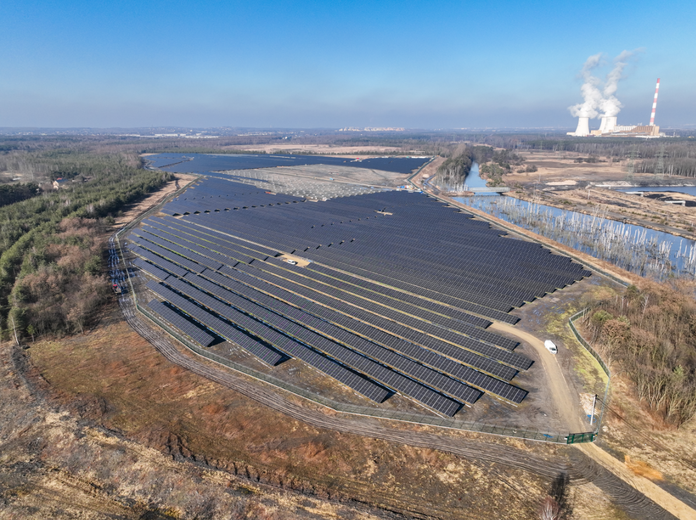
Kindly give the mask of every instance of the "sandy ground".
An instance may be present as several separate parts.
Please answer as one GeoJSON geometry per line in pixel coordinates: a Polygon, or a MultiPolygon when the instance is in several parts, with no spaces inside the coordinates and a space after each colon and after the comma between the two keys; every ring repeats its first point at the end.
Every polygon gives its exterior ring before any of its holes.
{"type": "Polygon", "coordinates": [[[433,161],[428,164],[422,169],[417,177],[414,181],[422,181],[431,177],[434,176],[437,170],[442,164],[446,160],[444,157],[436,156],[433,161]]]}
{"type": "Polygon", "coordinates": [[[175,180],[168,183],[158,191],[154,192],[138,203],[126,206],[121,215],[116,220],[115,226],[119,228],[130,222],[142,213],[160,202],[165,198],[177,190],[177,180],[180,187],[183,187],[197,178],[197,176],[182,174],[175,174],[175,180]]]}
{"type": "MultiPolygon", "coordinates": [[[[693,502],[693,495],[684,494],[675,486],[668,490],[634,471],[620,458],[615,457],[594,443],[590,447],[580,446],[583,452],[622,480],[648,497],[678,518],[683,519],[696,519],[696,506],[693,502]]],[[[502,226],[518,231],[521,235],[533,238],[560,251],[574,256],[587,266],[609,272],[616,277],[630,283],[640,283],[641,278],[616,267],[606,262],[598,261],[594,258],[513,225],[500,221],[502,226]]],[[[577,393],[571,390],[570,386],[577,386],[578,377],[568,373],[564,375],[550,362],[544,364],[545,372],[550,375],[551,391],[566,392],[566,396],[553,396],[557,409],[568,405],[577,411],[577,405],[573,406],[573,395],[577,393]],[[576,379],[573,385],[572,379],[576,379]]],[[[496,223],[499,219],[452,201],[453,205],[461,206],[467,211],[483,216],[488,220],[496,223]]],[[[542,330],[538,329],[532,333],[532,340],[522,337],[521,331],[514,331],[522,339],[526,339],[529,344],[539,348],[539,343],[533,341],[534,337],[541,341],[539,334],[542,330]]],[[[563,413],[567,420],[573,421],[577,414],[566,410],[563,413]]],[[[520,312],[524,313],[532,309],[536,302],[522,308],[520,312]]],[[[524,322],[512,328],[524,328],[524,322]]],[[[679,453],[685,453],[688,449],[684,446],[679,453]]],[[[539,302],[548,302],[549,295],[539,302]]],[[[680,467],[674,471],[684,471],[680,467]]],[[[671,468],[678,464],[672,462],[671,468]]],[[[681,461],[680,455],[675,456],[681,461]]]]}
{"type": "Polygon", "coordinates": [[[556,409],[556,413],[562,417],[568,431],[577,432],[588,430],[590,426],[580,419],[581,410],[578,401],[571,399],[572,394],[557,358],[545,348],[543,341],[534,335],[508,324],[496,322],[489,329],[493,331],[505,333],[509,336],[515,337],[531,346],[536,350],[543,367],[543,372],[546,377],[544,392],[550,394],[556,409]]]}
{"type": "Polygon", "coordinates": [[[626,463],[618,460],[595,444],[580,444],[578,448],[608,470],[629,484],[669,512],[681,520],[692,520],[696,518],[696,509],[690,507],[685,503],[663,489],[651,480],[647,478],[637,474],[628,467],[626,463]]]}
{"type": "Polygon", "coordinates": [[[527,165],[536,165],[539,171],[530,173],[513,173],[504,176],[508,186],[518,182],[522,184],[537,183],[541,180],[542,183],[572,180],[592,182],[611,180],[623,180],[626,176],[626,169],[627,161],[619,162],[576,163],[575,159],[581,157],[587,157],[587,155],[570,152],[530,151],[518,151],[517,153],[525,158],[527,165]]]}
{"type": "MultiPolygon", "coordinates": [[[[411,174],[405,174],[372,169],[335,165],[307,165],[303,166],[293,166],[255,169],[251,170],[233,170],[221,172],[233,175],[239,175],[247,179],[265,179],[272,183],[283,185],[287,184],[308,186],[312,184],[329,183],[340,185],[350,184],[355,185],[393,188],[405,184],[407,177],[411,174]]],[[[267,184],[258,184],[259,187],[269,188],[267,184]]]]}

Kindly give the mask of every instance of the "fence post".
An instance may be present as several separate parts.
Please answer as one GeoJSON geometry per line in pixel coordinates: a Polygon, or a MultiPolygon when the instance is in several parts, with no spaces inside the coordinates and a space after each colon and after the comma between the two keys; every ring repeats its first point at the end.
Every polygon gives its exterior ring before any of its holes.
{"type": "MultiPolygon", "coordinates": [[[[405,414],[396,410],[385,411],[337,402],[268,375],[249,368],[202,349],[170,328],[166,323],[139,305],[137,297],[120,241],[120,235],[136,226],[149,215],[157,212],[165,204],[188,188],[196,179],[167,197],[115,233],[115,237],[126,271],[135,309],[194,353],[248,376],[340,413],[373,417],[456,429],[529,439],[537,441],[561,443],[563,439],[560,435],[546,437],[538,432],[533,433],[523,429],[515,429],[508,426],[498,427],[477,422],[469,423],[439,416],[430,417],[417,414],[405,414]]],[[[425,163],[409,180],[413,178],[429,163],[425,163]]]]}
{"type": "Polygon", "coordinates": [[[581,317],[585,316],[589,310],[589,308],[585,308],[570,317],[568,322],[571,330],[578,341],[597,361],[607,376],[607,383],[605,389],[604,399],[602,399],[602,407],[600,412],[600,416],[596,423],[596,427],[593,434],[590,442],[594,441],[595,437],[599,435],[605,409],[608,404],[611,378],[611,374],[609,368],[596,350],[584,339],[575,326],[574,322],[581,317]]]}

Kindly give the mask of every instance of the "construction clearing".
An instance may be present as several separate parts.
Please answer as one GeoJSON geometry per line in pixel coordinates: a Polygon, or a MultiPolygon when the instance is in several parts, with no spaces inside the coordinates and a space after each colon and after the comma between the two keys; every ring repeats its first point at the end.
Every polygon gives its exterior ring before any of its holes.
{"type": "Polygon", "coordinates": [[[416,410],[451,418],[484,397],[514,406],[522,404],[529,392],[515,383],[516,377],[532,368],[533,360],[515,351],[520,342],[486,329],[495,321],[512,325],[519,320],[509,312],[590,275],[578,264],[530,242],[512,239],[488,224],[421,194],[377,189],[355,193],[356,186],[286,177],[282,182],[270,172],[244,171],[199,181],[129,234],[129,251],[139,258],[133,263],[141,272],[140,297],[151,310],[198,345],[234,358],[236,362],[265,365],[271,372],[296,358],[291,372],[296,381],[315,381],[317,372],[329,377],[368,403],[411,402],[416,410]],[[273,190],[257,189],[272,184],[273,190]]]}

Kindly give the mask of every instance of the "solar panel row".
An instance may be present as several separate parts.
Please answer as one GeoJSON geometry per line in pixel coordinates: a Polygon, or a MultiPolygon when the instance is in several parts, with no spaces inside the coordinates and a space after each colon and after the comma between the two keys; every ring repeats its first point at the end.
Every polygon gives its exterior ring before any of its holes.
{"type": "Polygon", "coordinates": [[[418,295],[413,293],[414,288],[405,286],[400,289],[387,287],[388,281],[380,283],[376,280],[370,281],[330,267],[313,262],[309,265],[308,269],[329,277],[338,279],[365,289],[380,295],[407,302],[417,306],[425,308],[433,312],[447,316],[454,320],[465,322],[470,314],[462,311],[462,306],[468,311],[489,317],[495,320],[513,324],[517,322],[519,318],[506,314],[514,308],[509,306],[503,311],[498,311],[482,306],[463,301],[453,302],[451,306],[429,299],[439,297],[434,291],[429,294],[418,295]],[[453,306],[455,302],[459,307],[453,306]]]}
{"type": "Polygon", "coordinates": [[[170,250],[191,260],[199,264],[212,269],[219,269],[222,265],[221,263],[212,260],[195,252],[186,246],[182,247],[182,245],[174,243],[170,241],[164,240],[157,236],[147,231],[140,229],[136,229],[134,232],[150,242],[170,250]]]}
{"type": "Polygon", "coordinates": [[[165,280],[169,275],[166,271],[140,258],[136,258],[133,263],[138,267],[143,270],[147,272],[151,275],[161,280],[165,280]]]}
{"type": "MultiPolygon", "coordinates": [[[[493,363],[483,357],[473,357],[463,349],[509,365],[517,369],[527,370],[531,365],[532,361],[523,356],[473,339],[421,321],[418,328],[405,326],[368,311],[368,305],[351,305],[343,294],[339,297],[312,287],[312,283],[299,278],[289,271],[281,271],[275,266],[262,262],[253,264],[256,268],[281,278],[285,281],[282,286],[311,299],[318,299],[331,307],[404,339],[437,351],[497,376],[503,377],[504,368],[493,363]]],[[[254,267],[236,266],[248,273],[254,267]]],[[[230,268],[224,268],[220,271],[226,274],[230,272],[230,268]]],[[[383,311],[380,314],[390,314],[383,311]]]]}
{"type": "Polygon", "coordinates": [[[183,232],[152,222],[147,221],[148,229],[153,234],[163,239],[173,241],[195,252],[227,265],[233,265],[240,261],[248,263],[252,261],[253,258],[228,248],[183,232]]]}
{"type": "Polygon", "coordinates": [[[151,221],[203,239],[247,255],[251,257],[262,259],[269,256],[274,256],[278,253],[278,249],[266,248],[258,244],[253,244],[230,235],[229,232],[235,230],[221,226],[214,226],[215,222],[210,222],[210,227],[202,227],[184,220],[179,220],[172,217],[164,217],[160,219],[150,219],[151,221]]]}
{"type": "Polygon", "coordinates": [[[188,300],[166,287],[151,280],[146,287],[151,290],[185,313],[226,339],[240,346],[258,358],[271,366],[275,366],[285,359],[283,355],[255,340],[188,300]]]}
{"type": "MultiPolygon", "coordinates": [[[[478,295],[470,295],[464,290],[460,290],[458,298],[451,299],[447,294],[438,297],[439,293],[435,293],[435,299],[445,297],[460,309],[471,310],[479,314],[488,315],[485,309],[486,306],[506,312],[511,309],[511,305],[493,301],[485,301],[478,295]],[[486,305],[474,303],[478,308],[472,308],[468,301],[482,302],[486,305]]],[[[235,221],[233,229],[236,235],[258,242],[275,245],[280,250],[287,252],[292,252],[296,250],[296,246],[287,244],[284,236],[266,229],[262,230],[256,230],[252,233],[244,232],[244,226],[235,221]]],[[[313,250],[305,251],[304,246],[299,251],[301,255],[321,261],[334,267],[336,260],[332,258],[323,258],[325,251],[313,250]]],[[[359,265],[351,263],[347,268],[354,271],[359,265]]],[[[391,281],[390,285],[398,287],[402,281],[391,281]]],[[[210,222],[199,221],[200,225],[211,226],[210,222]]],[[[364,276],[373,276],[371,271],[367,270],[364,276]]],[[[416,286],[415,290],[420,291],[425,288],[416,286]]],[[[513,323],[517,318],[502,318],[506,320],[511,319],[513,323]]],[[[515,301],[519,306],[523,301],[515,301]]],[[[495,318],[501,318],[498,313],[495,318]]],[[[371,264],[370,268],[375,268],[371,264]]],[[[409,289],[414,290],[414,286],[409,289]]]]}
{"type": "Polygon", "coordinates": [[[255,333],[250,327],[257,327],[260,322],[307,345],[323,353],[357,371],[419,402],[444,415],[452,416],[462,407],[460,403],[442,395],[385,367],[310,330],[304,328],[281,316],[261,306],[237,296],[228,296],[237,311],[215,298],[181,280],[171,278],[166,282],[179,291],[203,305],[225,316],[233,314],[229,319],[250,332],[255,333]],[[254,316],[254,320],[241,312],[254,316]]]}
{"type": "Polygon", "coordinates": [[[135,254],[155,264],[159,267],[179,276],[183,276],[187,271],[181,267],[151,252],[136,245],[137,246],[131,246],[131,251],[135,254]]]}
{"type": "Polygon", "coordinates": [[[465,323],[458,320],[445,320],[438,314],[421,308],[404,301],[375,293],[340,281],[310,273],[305,269],[287,264],[279,259],[270,258],[265,261],[276,266],[283,270],[297,274],[296,281],[307,279],[315,282],[310,286],[323,292],[330,291],[339,291],[332,294],[340,294],[344,301],[360,306],[375,313],[384,315],[384,308],[395,310],[396,313],[387,313],[389,317],[402,324],[417,329],[425,322],[442,326],[448,329],[479,340],[488,342],[511,351],[516,347],[519,343],[478,328],[490,326],[490,322],[470,315],[469,321],[465,323]]]}
{"type": "MultiPolygon", "coordinates": [[[[267,229],[264,229],[263,232],[267,231],[267,229]]],[[[507,242],[511,242],[513,241],[509,241],[507,242]]],[[[388,219],[387,219],[385,220],[390,220],[388,219]]],[[[384,219],[383,218],[383,220],[384,220],[384,219]]],[[[334,227],[335,227],[335,226],[334,225],[334,227]]],[[[316,242],[315,241],[315,243],[316,243],[316,242]]],[[[548,253],[547,252],[547,254],[548,254],[548,253]]]]}
{"type": "MultiPolygon", "coordinates": [[[[411,358],[432,368],[483,390],[488,390],[505,399],[518,403],[526,396],[527,392],[511,385],[500,385],[500,381],[490,376],[469,368],[439,354],[406,341],[328,308],[300,297],[284,289],[277,287],[251,276],[246,276],[240,273],[236,280],[291,305],[296,306],[309,313],[379,345],[411,358]]],[[[231,281],[226,276],[207,270],[201,275],[227,287],[231,281]]],[[[514,376],[515,371],[511,369],[510,378],[514,376]]]]}
{"type": "Polygon", "coordinates": [[[215,337],[208,333],[189,321],[183,316],[161,302],[157,300],[153,300],[148,303],[148,307],[157,314],[173,325],[197,343],[206,347],[215,341],[215,337]]]}
{"type": "MultiPolygon", "coordinates": [[[[362,303],[366,300],[371,309],[378,309],[382,307],[390,307],[409,316],[404,318],[410,323],[413,317],[426,321],[439,320],[437,315],[426,310],[422,310],[406,302],[400,301],[391,301],[387,298],[380,298],[378,302],[373,300],[373,295],[367,291],[356,288],[337,280],[326,279],[315,274],[298,267],[291,268],[288,263],[279,258],[267,258],[267,262],[307,280],[316,288],[323,286],[334,290],[349,301],[362,303]]],[[[484,328],[489,326],[491,322],[485,319],[472,315],[467,315],[467,322],[472,326],[484,328]]]]}
{"type": "Polygon", "coordinates": [[[169,261],[187,269],[196,272],[202,271],[205,267],[190,260],[166,248],[162,247],[142,238],[131,235],[130,240],[136,243],[140,246],[164,258],[169,261]]]}
{"type": "Polygon", "coordinates": [[[472,403],[480,397],[481,392],[416,363],[411,360],[363,339],[333,324],[318,318],[305,311],[282,302],[212,271],[207,270],[201,275],[187,275],[185,279],[204,290],[230,303],[237,301],[236,295],[242,296],[263,307],[287,318],[296,323],[343,345],[351,350],[355,350],[375,360],[456,398],[472,403]]]}

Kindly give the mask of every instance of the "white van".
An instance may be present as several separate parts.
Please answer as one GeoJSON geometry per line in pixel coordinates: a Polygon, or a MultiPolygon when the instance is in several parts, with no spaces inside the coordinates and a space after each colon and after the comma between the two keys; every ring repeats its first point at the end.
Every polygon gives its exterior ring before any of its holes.
{"type": "Polygon", "coordinates": [[[544,344],[548,351],[553,354],[557,354],[558,350],[556,345],[550,340],[546,340],[544,344]]]}

